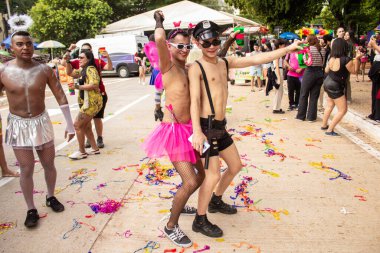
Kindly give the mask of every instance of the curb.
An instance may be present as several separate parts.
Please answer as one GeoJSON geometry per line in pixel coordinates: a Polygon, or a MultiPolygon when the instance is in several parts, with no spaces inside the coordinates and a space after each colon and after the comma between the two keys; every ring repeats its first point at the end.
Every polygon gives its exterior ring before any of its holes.
{"type": "MultiPolygon", "coordinates": [[[[342,122],[351,124],[358,128],[363,132],[371,137],[378,142],[380,142],[380,124],[361,115],[357,112],[349,108],[345,116],[343,117],[342,122]]],[[[335,115],[335,114],[337,110],[335,107],[331,115],[335,115]]]]}

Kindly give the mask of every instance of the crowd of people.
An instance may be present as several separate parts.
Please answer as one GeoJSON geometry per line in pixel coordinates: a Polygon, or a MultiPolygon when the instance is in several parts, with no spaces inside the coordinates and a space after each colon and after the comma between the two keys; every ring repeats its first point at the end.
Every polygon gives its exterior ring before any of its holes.
{"type": "MultiPolygon", "coordinates": [[[[236,207],[223,201],[223,195],[242,167],[239,152],[226,128],[226,108],[228,96],[229,69],[251,67],[251,91],[255,92],[255,79],[259,90],[264,90],[268,94],[273,89],[272,114],[284,114],[282,103],[285,79],[288,87],[289,111],[297,110],[296,119],[315,123],[321,96],[321,86],[327,97],[321,129],[329,136],[339,136],[334,130],[347,111],[347,103],[350,99],[350,74],[357,74],[369,58],[364,44],[355,51],[350,41],[351,36],[339,28],[335,39],[326,34],[321,41],[314,35],[307,36],[306,40],[290,43],[283,39],[268,41],[262,45],[254,44],[252,55],[244,57],[225,56],[236,35],[232,33],[225,44],[221,47],[220,26],[209,20],[201,21],[189,32],[180,28],[174,29],[166,36],[163,24],[165,18],[161,11],[155,11],[154,16],[156,24],[153,40],[156,46],[159,62],[155,68],[162,78],[162,89],[157,89],[156,93],[166,92],[165,108],[161,112],[161,102],[156,104],[155,113],[162,112],[157,117],[161,122],[145,139],[143,149],[150,158],[168,157],[181,178],[182,184],[174,196],[169,219],[163,231],[174,244],[181,247],[191,247],[192,241],[179,227],[180,214],[188,211],[186,204],[190,196],[199,188],[198,207],[192,210],[195,216],[191,229],[210,237],[222,237],[223,229],[208,219],[207,212],[233,215],[237,213],[236,207]],[[195,44],[201,53],[194,63],[188,64],[189,54],[195,44]],[[227,169],[221,174],[219,157],[227,163],[227,169]],[[335,105],[338,111],[329,123],[329,118],[335,105]]],[[[70,52],[75,46],[70,47],[63,57],[62,62],[70,76],[78,79],[78,83],[70,84],[68,88],[78,90],[78,102],[80,109],[73,124],[67,99],[61,85],[50,67],[32,60],[34,50],[31,35],[26,32],[16,32],[11,36],[12,50],[17,58],[2,66],[0,76],[0,89],[8,90],[9,112],[5,143],[11,146],[20,165],[21,175],[7,169],[1,145],[0,153],[2,172],[4,176],[20,176],[20,184],[28,209],[25,223],[26,228],[37,226],[39,216],[33,200],[34,149],[36,149],[44,170],[47,187],[46,205],[56,212],[64,212],[64,207],[54,195],[54,191],[57,174],[54,162],[55,153],[53,127],[45,107],[44,96],[46,84],[50,87],[61,109],[67,123],[65,135],[69,141],[76,135],[79,147],[69,158],[77,160],[101,153],[99,149],[104,147],[102,117],[108,99],[101,76],[102,69],[112,69],[112,63],[106,51],[102,52],[107,62],[95,58],[90,43],[83,44],[78,59],[71,59],[70,52]],[[93,119],[97,135],[96,141],[91,126],[93,119]]],[[[380,120],[380,95],[379,88],[380,48],[374,38],[368,44],[375,52],[370,76],[374,84],[372,118],[380,120]]],[[[136,58],[140,65],[140,83],[145,84],[145,63],[146,57],[141,48],[136,58]]]]}

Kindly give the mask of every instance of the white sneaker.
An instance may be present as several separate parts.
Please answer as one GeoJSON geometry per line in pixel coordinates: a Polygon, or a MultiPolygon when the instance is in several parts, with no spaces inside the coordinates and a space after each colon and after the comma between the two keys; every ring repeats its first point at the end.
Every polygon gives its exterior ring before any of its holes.
{"type": "Polygon", "coordinates": [[[90,149],[85,151],[87,152],[86,153],[89,155],[96,155],[100,154],[100,150],[98,149],[99,150],[90,149]]]}
{"type": "Polygon", "coordinates": [[[69,155],[69,158],[73,160],[78,160],[87,158],[88,154],[86,153],[82,153],[79,151],[74,152],[73,154],[69,155]]]}

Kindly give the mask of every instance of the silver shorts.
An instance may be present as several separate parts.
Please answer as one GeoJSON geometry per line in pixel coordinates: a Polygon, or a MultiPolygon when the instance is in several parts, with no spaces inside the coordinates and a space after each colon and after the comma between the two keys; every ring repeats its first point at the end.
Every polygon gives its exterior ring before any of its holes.
{"type": "Polygon", "coordinates": [[[25,118],[9,113],[8,119],[5,139],[5,143],[15,149],[32,149],[41,150],[45,148],[50,147],[54,145],[54,133],[52,124],[49,116],[46,111],[41,114],[37,116],[30,118],[25,118]]]}

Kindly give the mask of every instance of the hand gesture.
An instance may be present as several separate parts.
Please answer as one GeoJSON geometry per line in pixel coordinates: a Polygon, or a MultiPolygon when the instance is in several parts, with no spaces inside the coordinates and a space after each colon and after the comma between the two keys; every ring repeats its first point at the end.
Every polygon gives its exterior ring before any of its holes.
{"type": "Polygon", "coordinates": [[[205,135],[201,132],[194,132],[192,140],[192,144],[193,148],[199,152],[201,155],[203,152],[203,146],[204,142],[207,142],[207,139],[205,135]]]}
{"type": "Polygon", "coordinates": [[[68,142],[69,142],[74,138],[75,134],[76,133],[68,133],[67,129],[66,131],[65,129],[65,133],[64,137],[67,141],[68,142]]]}
{"type": "Polygon", "coordinates": [[[301,67],[300,69],[299,67],[297,70],[296,68],[296,73],[301,73],[302,71],[301,67]]]}
{"type": "Polygon", "coordinates": [[[154,19],[157,21],[155,22],[163,23],[165,19],[164,16],[163,12],[160,10],[158,10],[154,12],[154,19]]]}
{"type": "Polygon", "coordinates": [[[77,44],[71,44],[69,48],[70,51],[74,50],[77,46],[75,45],[77,44]]]}
{"type": "Polygon", "coordinates": [[[292,44],[288,46],[288,50],[291,52],[297,51],[303,49],[299,46],[302,44],[303,44],[303,42],[298,40],[295,40],[292,44]]]}
{"type": "Polygon", "coordinates": [[[110,57],[109,56],[108,52],[105,50],[101,52],[101,55],[106,58],[110,57]]]}
{"type": "Polygon", "coordinates": [[[239,35],[240,31],[241,30],[236,30],[238,31],[233,31],[230,35],[231,38],[235,38],[238,33],[239,35]]]}
{"type": "Polygon", "coordinates": [[[75,90],[75,86],[74,83],[68,83],[68,88],[73,90],[74,88],[75,90]]]}
{"type": "Polygon", "coordinates": [[[63,56],[63,60],[66,61],[70,60],[71,59],[70,52],[67,51],[63,56]]]}

